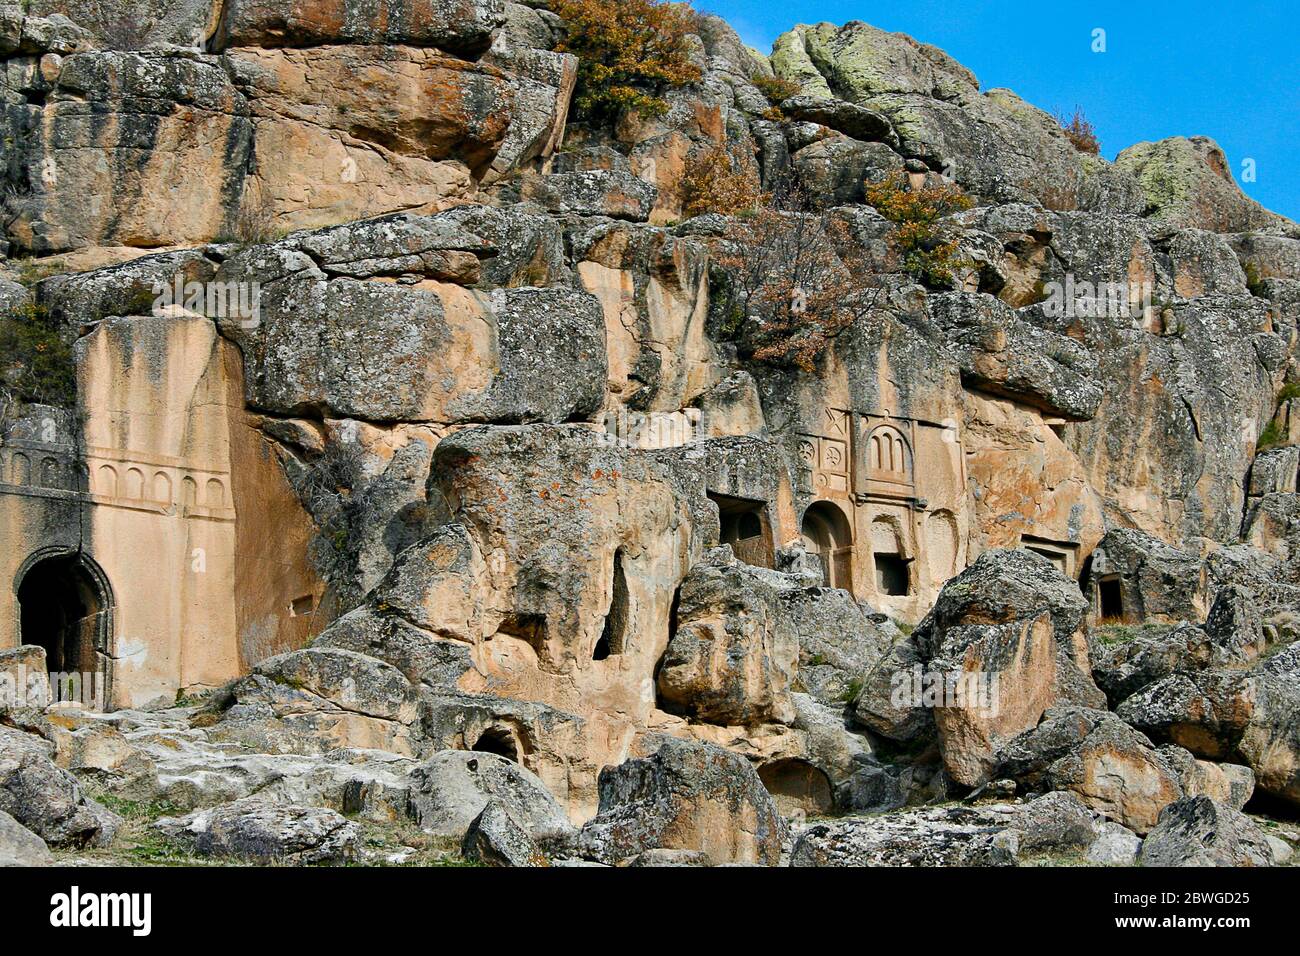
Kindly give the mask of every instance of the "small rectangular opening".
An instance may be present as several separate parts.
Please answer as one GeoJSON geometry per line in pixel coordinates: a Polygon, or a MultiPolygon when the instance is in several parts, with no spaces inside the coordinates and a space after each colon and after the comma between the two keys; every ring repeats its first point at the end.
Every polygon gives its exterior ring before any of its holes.
{"type": "Polygon", "coordinates": [[[1116,577],[1103,579],[1098,582],[1099,612],[1102,620],[1123,620],[1124,614],[1122,593],[1120,580],[1116,577]]]}
{"type": "Polygon", "coordinates": [[[313,595],[306,595],[297,598],[290,602],[289,609],[289,613],[291,617],[297,617],[306,616],[314,613],[315,609],[315,599],[313,595]]]}
{"type": "Polygon", "coordinates": [[[729,544],[738,560],[751,565],[772,568],[774,559],[771,536],[766,516],[766,501],[747,499],[708,492],[708,497],[718,506],[720,526],[720,543],[729,544]]]}
{"type": "Polygon", "coordinates": [[[880,593],[892,596],[906,596],[910,588],[909,562],[896,554],[876,553],[874,557],[877,580],[877,588],[880,593]]]}

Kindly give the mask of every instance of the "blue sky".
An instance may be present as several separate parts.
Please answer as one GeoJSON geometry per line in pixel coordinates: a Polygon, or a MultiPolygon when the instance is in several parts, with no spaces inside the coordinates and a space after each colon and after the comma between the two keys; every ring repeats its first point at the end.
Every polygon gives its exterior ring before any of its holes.
{"type": "Polygon", "coordinates": [[[1007,87],[1048,112],[1072,112],[1077,103],[1094,124],[1107,159],[1133,143],[1176,135],[1207,135],[1222,145],[1244,191],[1267,207],[1300,221],[1300,15],[1292,3],[1191,0],[1179,3],[1136,0],[1090,2],[958,0],[908,0],[890,4],[827,0],[696,0],[695,7],[725,17],[747,42],[767,54],[776,37],[796,23],[863,21],[940,47],[977,74],[984,88],[1007,87]],[[1106,53],[1092,53],[1093,30],[1106,30],[1106,53]],[[1256,182],[1242,182],[1243,160],[1254,159],[1256,182]]]}

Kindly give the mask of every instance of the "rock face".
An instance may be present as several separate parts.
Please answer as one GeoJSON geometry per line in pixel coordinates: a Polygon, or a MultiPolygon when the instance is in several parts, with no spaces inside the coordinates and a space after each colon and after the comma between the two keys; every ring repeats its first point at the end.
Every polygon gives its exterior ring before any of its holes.
{"type": "Polygon", "coordinates": [[[785,826],[757,775],[743,759],[712,746],[665,740],[652,756],[634,759],[601,773],[599,814],[583,827],[579,842],[586,854],[606,863],[616,863],[652,849],[689,850],[705,853],[714,864],[735,863],[774,865],[779,857],[785,826]]]}
{"type": "Polygon", "coordinates": [[[1236,183],[1223,150],[1212,140],[1202,135],[1189,138],[1175,137],[1155,143],[1139,143],[1124,150],[1116,157],[1116,166],[1132,174],[1141,186],[1149,214],[1173,226],[1188,226],[1226,233],[1244,232],[1287,225],[1286,220],[1266,210],[1243,195],[1236,183]]]}
{"type": "MultiPolygon", "coordinates": [[[[0,224],[0,581],[0,733],[0,832],[24,861],[109,848],[119,821],[82,792],[86,781],[133,805],[176,807],[167,831],[193,851],[299,863],[367,861],[357,828],[427,831],[384,857],[399,862],[441,844],[485,865],[921,864],[1034,862],[1057,854],[1129,864],[1139,839],[1209,798],[1225,831],[1256,796],[1300,803],[1300,228],[1242,193],[1221,149],[1204,136],[1133,145],[1109,163],[1009,90],[990,90],[940,49],[859,22],[795,26],[763,57],[716,16],[683,19],[687,81],[657,83],[655,109],[597,109],[570,22],[541,0],[0,0],[0,224]]],[[[626,3],[591,0],[608,23],[633,31],[626,3]]]]}
{"type": "Polygon", "coordinates": [[[1053,119],[1004,89],[982,93],[974,75],[935,47],[855,21],[840,28],[827,23],[798,27],[777,39],[771,63],[779,76],[799,83],[803,97],[824,101],[842,100],[867,108],[888,121],[891,131],[878,122],[867,131],[882,138],[896,135],[902,155],[919,159],[934,169],[952,168],[963,187],[1008,202],[1034,199],[1051,209],[1087,208],[1135,212],[1140,206],[1136,184],[1100,160],[1088,163],[1069,145],[1053,119]]]}

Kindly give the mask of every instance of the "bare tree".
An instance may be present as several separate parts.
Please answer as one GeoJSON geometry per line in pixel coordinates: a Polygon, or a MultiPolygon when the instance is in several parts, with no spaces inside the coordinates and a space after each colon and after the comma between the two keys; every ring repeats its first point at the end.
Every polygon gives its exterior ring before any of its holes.
{"type": "Polygon", "coordinates": [[[797,187],[790,187],[749,217],[736,220],[729,229],[715,257],[728,276],[730,324],[733,329],[744,327],[756,360],[793,365],[810,372],[837,335],[875,310],[882,292],[873,261],[864,246],[854,238],[844,220],[831,210],[817,209],[797,187]]]}

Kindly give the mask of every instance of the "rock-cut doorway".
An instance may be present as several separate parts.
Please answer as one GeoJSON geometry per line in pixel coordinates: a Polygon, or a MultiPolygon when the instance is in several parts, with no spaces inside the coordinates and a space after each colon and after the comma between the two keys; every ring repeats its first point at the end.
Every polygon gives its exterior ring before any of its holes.
{"type": "Polygon", "coordinates": [[[76,675],[83,683],[90,679],[99,685],[93,689],[107,701],[111,641],[112,595],[107,578],[95,562],[83,553],[75,551],[50,551],[33,555],[23,565],[16,582],[20,644],[41,646],[45,650],[47,670],[53,675],[76,675]]]}

